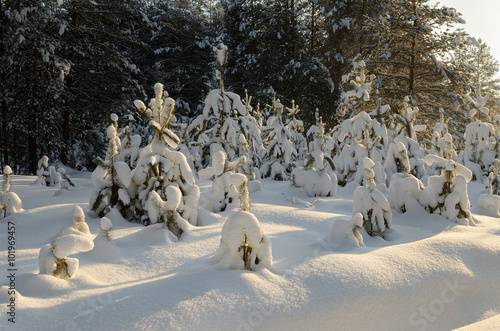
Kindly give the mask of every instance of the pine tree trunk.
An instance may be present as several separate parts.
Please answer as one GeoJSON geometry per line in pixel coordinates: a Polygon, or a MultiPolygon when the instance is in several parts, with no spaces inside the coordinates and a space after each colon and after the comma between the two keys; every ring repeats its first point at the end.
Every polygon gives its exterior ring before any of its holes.
{"type": "Polygon", "coordinates": [[[32,174],[36,174],[37,170],[37,111],[37,107],[36,103],[37,99],[37,75],[38,55],[36,49],[34,49],[33,52],[32,85],[31,106],[31,115],[29,119],[28,128],[29,129],[28,136],[28,153],[29,169],[32,174]]]}
{"type": "MultiPolygon", "coordinates": [[[[67,165],[69,160],[68,155],[70,131],[70,112],[67,106],[63,113],[63,125],[62,129],[63,143],[63,147],[62,147],[60,159],[63,164],[67,165]]],[[[77,23],[78,18],[78,14],[76,12],[72,14],[73,31],[72,32],[73,37],[76,38],[76,32],[78,21],[77,23]]],[[[71,95],[71,90],[73,82],[73,78],[71,74],[66,78],[66,84],[67,90],[71,95]]],[[[69,56],[69,60],[71,64],[73,64],[75,56],[74,48],[71,48],[69,56]]]]}

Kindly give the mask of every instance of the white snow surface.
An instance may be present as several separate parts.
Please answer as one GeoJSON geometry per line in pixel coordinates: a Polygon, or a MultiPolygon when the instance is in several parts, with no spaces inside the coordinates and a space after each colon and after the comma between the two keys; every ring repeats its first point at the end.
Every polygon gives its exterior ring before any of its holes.
{"type": "MultiPolygon", "coordinates": [[[[7,222],[15,223],[16,249],[16,325],[7,322],[8,277],[0,277],[0,330],[306,330],[450,330],[458,328],[465,330],[500,330],[500,218],[488,216],[477,204],[477,197],[487,192],[482,183],[471,181],[467,188],[477,226],[459,225],[440,216],[427,213],[418,203],[407,207],[407,213],[393,213],[392,226],[386,241],[379,237],[371,237],[361,228],[365,246],[334,244],[324,247],[324,241],[337,220],[351,220],[354,184],[339,188],[336,196],[311,198],[289,183],[263,179],[261,191],[251,193],[251,211],[257,218],[263,232],[272,244],[273,266],[256,271],[230,270],[216,263],[214,256],[220,243],[222,226],[234,210],[213,214],[200,207],[201,227],[192,226],[177,240],[154,240],[150,232],[158,229],[128,222],[112,210],[107,216],[113,224],[113,254],[105,254],[103,249],[71,255],[79,261],[78,273],[73,278],[65,280],[39,273],[38,254],[43,246],[53,241],[55,234],[70,221],[74,206],[82,207],[93,238],[100,232],[100,219],[90,217],[88,199],[92,189],[91,174],[69,170],[76,188],[54,197],[57,188],[32,185],[34,176],[12,176],[12,190],[22,199],[24,210],[0,220],[1,233],[7,233],[7,222]],[[299,199],[310,204],[308,208],[290,202],[299,199]]],[[[4,235],[0,240],[0,271],[9,269],[7,243],[4,235]]],[[[210,196],[211,180],[197,181],[202,199],[210,196]]]]}

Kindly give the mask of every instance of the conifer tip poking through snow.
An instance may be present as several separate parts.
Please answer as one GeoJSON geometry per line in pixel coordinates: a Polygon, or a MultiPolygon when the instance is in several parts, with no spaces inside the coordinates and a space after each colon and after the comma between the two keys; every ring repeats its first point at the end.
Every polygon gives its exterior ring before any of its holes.
{"type": "Polygon", "coordinates": [[[238,211],[229,216],[222,228],[221,241],[215,256],[216,261],[220,263],[225,267],[238,270],[256,270],[262,268],[270,268],[272,265],[272,257],[271,244],[269,240],[263,233],[258,220],[252,213],[244,211],[238,211]]]}

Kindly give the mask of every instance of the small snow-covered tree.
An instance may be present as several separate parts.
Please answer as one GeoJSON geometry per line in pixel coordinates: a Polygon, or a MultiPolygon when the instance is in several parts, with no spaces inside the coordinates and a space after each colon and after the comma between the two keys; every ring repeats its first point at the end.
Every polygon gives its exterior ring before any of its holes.
{"type": "Polygon", "coordinates": [[[243,156],[236,160],[232,161],[227,161],[227,156],[223,150],[219,150],[212,155],[212,165],[200,171],[199,174],[200,179],[205,180],[213,178],[211,195],[200,203],[201,206],[213,212],[218,212],[225,211],[230,206],[247,205],[249,197],[248,188],[248,180],[246,175],[235,173],[241,166],[246,163],[246,157],[243,156]]]}
{"type": "Polygon", "coordinates": [[[364,157],[370,157],[375,163],[374,169],[377,183],[385,183],[386,175],[382,165],[386,152],[386,147],[389,143],[389,139],[386,127],[370,117],[367,113],[362,111],[353,117],[342,122],[332,135],[333,140],[337,142],[333,161],[336,166],[336,173],[340,185],[344,186],[348,183],[353,181],[362,185],[364,176],[363,165],[363,161],[364,157]]]}
{"type": "Polygon", "coordinates": [[[136,134],[132,134],[133,129],[135,120],[133,116],[129,114],[128,118],[129,122],[127,130],[122,130],[119,136],[123,136],[118,147],[117,161],[121,161],[126,163],[131,169],[135,168],[139,157],[140,147],[142,139],[140,135],[136,134]]]}
{"type": "Polygon", "coordinates": [[[85,216],[82,209],[76,205],[73,210],[73,219],[72,224],[62,229],[59,234],[53,242],[42,247],[39,254],[39,266],[40,274],[48,274],[59,278],[66,279],[73,278],[76,274],[79,264],[78,258],[70,258],[67,256],[80,252],[86,252],[91,250],[94,246],[93,239],[89,231],[88,226],[85,222],[85,216]]]}
{"type": "Polygon", "coordinates": [[[428,186],[424,188],[420,203],[431,213],[436,213],[458,223],[466,225],[471,225],[475,223],[470,212],[470,203],[467,191],[467,182],[473,176],[467,168],[461,166],[454,161],[448,161],[429,154],[426,158],[426,163],[436,163],[441,170],[441,174],[428,177],[428,186]]]}
{"type": "Polygon", "coordinates": [[[363,227],[370,236],[378,235],[384,238],[386,233],[386,230],[391,228],[392,224],[392,212],[388,200],[377,188],[375,180],[375,173],[373,169],[375,164],[370,158],[366,157],[363,160],[363,166],[365,173],[364,186],[359,186],[354,190],[353,201],[353,215],[360,212],[363,216],[363,227]]]}
{"type": "Polygon", "coordinates": [[[457,153],[456,153],[452,135],[448,131],[448,124],[451,118],[444,120],[444,110],[440,107],[440,121],[435,124],[434,129],[431,146],[431,153],[442,157],[448,159],[456,161],[458,157],[457,153]]]}
{"type": "Polygon", "coordinates": [[[352,216],[351,220],[347,220],[339,219],[334,222],[328,235],[324,240],[326,245],[336,247],[341,246],[346,244],[350,246],[364,246],[363,238],[359,230],[363,228],[363,216],[361,213],[357,213],[352,216]]]}
{"type": "Polygon", "coordinates": [[[268,118],[266,127],[262,133],[266,146],[262,153],[263,163],[261,170],[262,177],[269,177],[275,180],[288,180],[292,170],[292,166],[293,156],[297,157],[297,151],[296,146],[294,143],[294,136],[283,122],[283,108],[284,108],[279,99],[274,98],[271,108],[273,112],[272,116],[268,118]]]}
{"type": "Polygon", "coordinates": [[[292,107],[285,107],[288,113],[286,127],[292,136],[291,140],[297,151],[297,156],[292,155],[292,162],[296,162],[300,166],[304,159],[308,152],[307,147],[307,141],[304,135],[304,126],[303,122],[297,118],[297,114],[300,112],[300,108],[296,104],[294,100],[292,100],[292,107]]]}
{"type": "Polygon", "coordinates": [[[59,184],[61,180],[61,173],[57,172],[55,167],[49,165],[49,158],[45,155],[38,161],[37,170],[37,174],[38,178],[35,183],[39,184],[43,186],[55,186],[59,184]]]}
{"type": "Polygon", "coordinates": [[[272,256],[271,243],[268,238],[264,235],[257,218],[251,213],[247,211],[237,211],[228,217],[222,228],[221,239],[219,247],[215,255],[215,260],[227,268],[241,270],[256,270],[260,268],[270,268],[272,265],[272,256]]]}
{"type": "Polygon", "coordinates": [[[165,194],[166,199],[165,202],[156,191],[152,190],[149,197],[148,202],[147,209],[149,220],[152,224],[163,223],[167,229],[179,239],[187,228],[187,222],[181,216],[178,211],[182,202],[182,193],[180,189],[172,185],[165,188],[165,194]]]}
{"type": "Polygon", "coordinates": [[[182,199],[177,209],[181,217],[193,225],[197,225],[198,214],[196,209],[200,195],[199,189],[195,182],[194,175],[185,155],[181,152],[176,150],[180,142],[179,138],[170,128],[171,123],[175,120],[174,112],[175,102],[163,89],[163,85],[158,82],[155,86],[155,97],[150,100],[148,109],[141,100],[136,100],[134,103],[138,110],[147,118],[149,126],[155,134],[150,143],[142,149],[136,167],[132,173],[132,188],[135,201],[132,210],[134,219],[148,225],[158,220],[149,218],[148,208],[151,204],[149,198],[155,199],[156,195],[150,192],[155,191],[163,202],[167,200],[166,189],[170,186],[178,187],[182,194],[182,199]]]}
{"type": "Polygon", "coordinates": [[[499,159],[495,159],[492,166],[491,171],[488,177],[488,194],[493,195],[500,195],[500,161],[499,159]]]}
{"type": "Polygon", "coordinates": [[[337,177],[334,172],[335,168],[333,160],[331,159],[329,151],[332,149],[334,144],[332,138],[324,134],[324,125],[321,118],[316,111],[316,125],[311,127],[308,132],[308,136],[314,137],[309,148],[310,153],[306,158],[304,167],[297,167],[292,172],[292,181],[294,186],[304,188],[309,196],[334,196],[337,191],[337,177]]]}
{"type": "Polygon", "coordinates": [[[401,212],[406,212],[408,204],[420,201],[423,188],[422,182],[411,173],[411,168],[410,163],[405,145],[401,142],[396,143],[392,143],[389,147],[388,154],[385,161],[384,166],[390,177],[388,201],[389,201],[391,208],[398,210],[401,212]]]}
{"type": "MultiPolygon", "coordinates": [[[[234,160],[244,155],[248,158],[248,169],[253,169],[253,155],[250,155],[250,150],[254,152],[260,150],[262,145],[257,121],[249,113],[249,104],[245,105],[238,94],[224,90],[224,74],[227,63],[227,47],[221,43],[218,48],[214,47],[214,53],[217,66],[216,77],[219,87],[210,91],[205,99],[203,113],[193,120],[186,130],[193,141],[191,150],[195,158],[197,170],[207,167],[212,159],[212,154],[222,148],[225,152],[229,160],[234,160]]],[[[251,177],[254,175],[247,174],[251,177]]]]}
{"type": "Polygon", "coordinates": [[[118,156],[118,152],[121,144],[120,137],[128,130],[128,126],[120,132],[118,132],[118,116],[112,113],[111,117],[112,123],[107,129],[108,145],[105,161],[98,157],[95,161],[98,165],[92,174],[92,180],[94,188],[89,199],[89,205],[91,210],[101,217],[107,214],[113,208],[117,208],[125,217],[127,214],[126,208],[131,205],[131,198],[128,189],[131,184],[131,171],[127,163],[117,160],[118,156]]]}
{"type": "Polygon", "coordinates": [[[11,180],[12,170],[10,166],[5,166],[3,170],[3,178],[2,189],[0,192],[0,218],[5,217],[22,210],[22,201],[16,193],[10,191],[11,187],[10,180],[11,180]]]}
{"type": "Polygon", "coordinates": [[[484,122],[478,120],[467,125],[465,133],[465,148],[459,153],[459,162],[464,165],[472,171],[475,180],[483,180],[489,173],[494,160],[499,156],[500,149],[500,145],[498,142],[498,134],[493,124],[484,122]]]}

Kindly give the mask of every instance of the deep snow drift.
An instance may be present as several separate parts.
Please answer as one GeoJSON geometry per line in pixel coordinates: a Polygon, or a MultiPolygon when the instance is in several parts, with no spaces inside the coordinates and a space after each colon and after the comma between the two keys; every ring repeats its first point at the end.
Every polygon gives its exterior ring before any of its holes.
{"type": "MultiPolygon", "coordinates": [[[[214,258],[220,243],[222,226],[235,209],[216,214],[200,209],[199,213],[203,226],[189,226],[179,240],[163,229],[127,222],[115,210],[109,213],[101,229],[101,218],[91,218],[88,203],[92,187],[90,173],[69,172],[76,186],[72,191],[59,192],[59,188],[32,185],[36,177],[12,176],[12,189],[22,199],[24,211],[0,220],[0,304],[0,330],[177,330],[422,330],[448,330],[462,327],[466,330],[500,329],[500,220],[492,212],[477,207],[477,197],[487,190],[478,182],[469,182],[468,189],[476,226],[457,225],[441,216],[431,215],[417,204],[407,206],[404,215],[393,209],[392,227],[385,239],[368,236],[364,229],[360,230],[364,246],[331,233],[332,225],[340,219],[348,225],[352,216],[354,186],[340,187],[334,197],[311,198],[288,182],[262,181],[262,190],[251,194],[251,209],[272,246],[273,266],[255,271],[230,270],[214,258]],[[75,206],[82,207],[93,238],[112,226],[109,240],[100,236],[91,251],[70,255],[80,261],[76,277],[66,280],[39,273],[39,252],[43,246],[52,242],[61,229],[71,223],[75,206]],[[7,233],[8,221],[15,224],[16,249],[15,266],[16,308],[15,325],[8,322],[7,233]]],[[[210,196],[211,181],[199,181],[201,201],[210,196]]]]}

